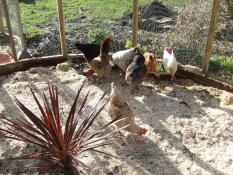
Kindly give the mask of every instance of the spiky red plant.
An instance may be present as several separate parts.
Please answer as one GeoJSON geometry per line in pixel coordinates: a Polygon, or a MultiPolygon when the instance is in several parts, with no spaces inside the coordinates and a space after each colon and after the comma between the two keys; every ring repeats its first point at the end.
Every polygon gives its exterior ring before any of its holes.
{"type": "Polygon", "coordinates": [[[28,108],[24,105],[16,98],[14,99],[21,110],[22,110],[29,120],[23,119],[17,119],[13,120],[8,117],[2,116],[2,121],[6,128],[1,127],[0,130],[4,133],[3,137],[36,145],[43,149],[39,152],[34,152],[24,156],[13,158],[3,159],[9,161],[13,160],[34,159],[46,161],[48,166],[37,165],[32,168],[41,168],[43,169],[53,167],[62,168],[66,174],[78,174],[78,168],[80,165],[87,166],[79,159],[79,155],[84,152],[91,150],[100,153],[112,156],[111,154],[98,150],[97,148],[113,143],[112,141],[106,138],[110,138],[112,134],[118,132],[120,129],[111,132],[103,133],[104,128],[117,121],[117,119],[110,122],[98,130],[93,132],[89,130],[98,115],[104,107],[107,101],[103,101],[105,94],[100,98],[98,102],[89,113],[85,112],[87,105],[87,100],[89,92],[87,93],[78,110],[77,109],[77,105],[83,85],[81,87],[78,91],[67,118],[64,127],[62,127],[61,117],[59,107],[59,100],[57,87],[53,85],[49,85],[49,99],[43,92],[44,100],[44,105],[42,106],[32,89],[31,91],[35,101],[42,115],[39,116],[35,114],[28,108]],[[85,118],[81,122],[80,120],[81,116],[85,118]]]}

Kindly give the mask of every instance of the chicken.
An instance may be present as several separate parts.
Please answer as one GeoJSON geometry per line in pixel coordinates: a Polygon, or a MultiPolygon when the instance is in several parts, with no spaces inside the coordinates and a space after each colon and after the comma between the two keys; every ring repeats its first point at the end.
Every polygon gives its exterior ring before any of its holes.
{"type": "Polygon", "coordinates": [[[117,52],[112,55],[112,60],[114,64],[115,64],[121,69],[125,72],[130,63],[133,61],[134,56],[137,49],[138,48],[133,48],[129,49],[120,51],[117,52]]]}
{"type": "Polygon", "coordinates": [[[137,51],[133,61],[128,67],[126,71],[125,80],[128,84],[132,84],[137,85],[141,83],[145,77],[146,76],[147,68],[144,63],[145,62],[145,58],[144,57],[140,51],[137,51]]]}
{"type": "Polygon", "coordinates": [[[100,55],[100,49],[101,45],[99,44],[87,44],[89,43],[85,44],[77,43],[75,45],[79,51],[80,50],[84,55],[84,57],[87,62],[91,62],[92,60],[100,55]]]}
{"type": "Polygon", "coordinates": [[[174,78],[174,76],[177,70],[177,62],[174,54],[172,49],[167,47],[165,49],[164,47],[163,58],[163,65],[164,69],[167,73],[171,75],[171,82],[174,78]]]}
{"type": "Polygon", "coordinates": [[[135,115],[132,109],[127,102],[124,101],[120,96],[116,86],[114,82],[112,82],[111,85],[111,94],[110,105],[108,109],[108,112],[111,117],[112,121],[113,120],[117,118],[121,119],[125,118],[125,119],[121,121],[116,123],[117,127],[120,128],[121,128],[128,125],[130,125],[124,129],[125,131],[133,133],[141,136],[146,134],[146,133],[148,130],[144,128],[142,128],[135,123],[135,115]]]}
{"type": "Polygon", "coordinates": [[[89,64],[91,68],[86,74],[91,76],[94,72],[95,73],[100,77],[107,76],[111,73],[112,67],[109,62],[109,57],[110,46],[112,39],[112,37],[110,36],[106,38],[101,45],[100,50],[100,55],[89,62],[89,64]]]}
{"type": "Polygon", "coordinates": [[[145,57],[145,61],[144,64],[146,65],[147,69],[147,73],[154,73],[156,70],[157,63],[156,61],[155,54],[151,53],[147,51],[145,52],[144,52],[143,56],[145,57]]]}
{"type": "Polygon", "coordinates": [[[146,65],[147,69],[147,77],[149,77],[153,76],[156,71],[157,66],[156,57],[155,59],[155,54],[151,53],[147,51],[145,52],[144,52],[143,56],[145,57],[145,61],[144,64],[146,65]]]}

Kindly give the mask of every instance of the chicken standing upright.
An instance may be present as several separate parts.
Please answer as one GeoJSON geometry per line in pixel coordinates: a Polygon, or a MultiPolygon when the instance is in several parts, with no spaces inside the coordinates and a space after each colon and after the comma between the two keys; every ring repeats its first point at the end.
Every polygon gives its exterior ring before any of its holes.
{"type": "Polygon", "coordinates": [[[120,96],[116,86],[112,81],[111,86],[111,94],[110,105],[108,109],[108,112],[111,117],[112,121],[113,120],[117,118],[121,119],[125,118],[126,119],[116,123],[116,124],[118,128],[121,128],[125,126],[129,125],[128,127],[124,129],[124,130],[141,136],[146,134],[146,133],[148,130],[144,128],[142,128],[135,123],[135,115],[132,109],[127,102],[124,101],[120,96]]]}
{"type": "Polygon", "coordinates": [[[156,55],[147,51],[145,52],[144,52],[143,56],[145,57],[145,61],[144,64],[146,65],[147,69],[147,77],[151,76],[151,74],[154,74],[156,72],[157,64],[155,56],[156,55]]]}
{"type": "Polygon", "coordinates": [[[132,84],[137,85],[141,83],[144,79],[146,75],[147,69],[147,68],[144,63],[145,62],[145,58],[144,57],[140,51],[137,51],[134,57],[134,58],[133,62],[129,65],[126,71],[125,80],[128,84],[132,84]]]}
{"type": "Polygon", "coordinates": [[[77,49],[81,51],[84,55],[84,57],[87,62],[91,62],[92,60],[100,55],[100,50],[101,44],[95,44],[83,43],[85,44],[80,43],[76,43],[75,45],[77,49]]]}
{"type": "Polygon", "coordinates": [[[93,73],[95,73],[100,77],[107,76],[111,73],[112,67],[109,62],[110,56],[109,57],[110,45],[113,37],[109,36],[102,42],[100,49],[100,55],[97,57],[96,57],[89,62],[88,62],[91,68],[87,73],[86,71],[86,75],[89,76],[93,75],[93,73]]]}
{"type": "Polygon", "coordinates": [[[130,63],[133,61],[134,56],[137,49],[138,48],[133,48],[129,49],[120,51],[117,52],[112,55],[112,60],[114,64],[115,64],[121,69],[125,72],[130,63]]]}
{"type": "Polygon", "coordinates": [[[163,66],[166,72],[170,74],[171,76],[171,82],[174,78],[174,76],[177,70],[177,62],[174,54],[172,49],[167,47],[164,48],[163,57],[163,66]]]}

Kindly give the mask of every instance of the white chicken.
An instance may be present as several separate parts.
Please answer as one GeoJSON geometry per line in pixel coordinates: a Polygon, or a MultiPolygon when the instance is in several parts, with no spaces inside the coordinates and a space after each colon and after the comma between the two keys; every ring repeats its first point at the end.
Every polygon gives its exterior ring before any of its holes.
{"type": "Polygon", "coordinates": [[[121,128],[128,125],[130,125],[124,129],[124,130],[141,136],[146,134],[148,130],[139,126],[135,123],[135,115],[132,109],[127,102],[123,100],[120,96],[116,86],[112,81],[111,88],[111,94],[110,105],[108,109],[108,112],[111,117],[112,121],[113,120],[117,118],[121,119],[125,118],[125,120],[120,121],[116,123],[117,127],[120,128],[121,128]]]}
{"type": "Polygon", "coordinates": [[[133,60],[135,53],[135,51],[138,49],[136,48],[132,48],[130,49],[119,51],[117,52],[112,55],[112,60],[114,64],[115,64],[121,69],[125,72],[128,66],[133,60]]]}
{"type": "Polygon", "coordinates": [[[174,78],[174,76],[177,70],[177,62],[174,54],[172,49],[167,47],[164,48],[163,57],[163,66],[166,72],[170,74],[171,76],[171,82],[174,78]]]}

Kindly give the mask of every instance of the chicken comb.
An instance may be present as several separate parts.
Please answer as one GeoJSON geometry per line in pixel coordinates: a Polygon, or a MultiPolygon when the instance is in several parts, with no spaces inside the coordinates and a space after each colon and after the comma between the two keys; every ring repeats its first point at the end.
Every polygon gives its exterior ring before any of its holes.
{"type": "Polygon", "coordinates": [[[166,47],[163,49],[170,53],[173,51],[172,48],[166,47]]]}
{"type": "Polygon", "coordinates": [[[111,40],[113,39],[112,36],[107,36],[106,39],[111,40]]]}

